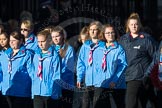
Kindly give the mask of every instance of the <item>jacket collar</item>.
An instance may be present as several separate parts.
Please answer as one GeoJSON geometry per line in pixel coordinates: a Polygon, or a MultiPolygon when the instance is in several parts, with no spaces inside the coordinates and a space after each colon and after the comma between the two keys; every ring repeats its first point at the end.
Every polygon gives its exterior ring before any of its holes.
{"type": "Polygon", "coordinates": [[[51,46],[48,48],[48,52],[43,55],[45,56],[42,57],[42,51],[39,47],[36,52],[40,57],[41,57],[44,58],[48,57],[53,56],[54,48],[55,47],[51,46]]]}
{"type": "Polygon", "coordinates": [[[34,37],[33,33],[31,33],[28,38],[26,42],[25,41],[25,46],[29,44],[29,43],[33,43],[35,39],[35,35],[34,37]]]}
{"type": "Polygon", "coordinates": [[[13,49],[11,48],[7,49],[6,52],[6,53],[8,57],[8,58],[12,59],[10,58],[16,58],[14,59],[21,57],[25,55],[26,54],[25,50],[26,51],[25,47],[22,45],[19,50],[17,54],[14,56],[12,56],[13,52],[13,49]]]}

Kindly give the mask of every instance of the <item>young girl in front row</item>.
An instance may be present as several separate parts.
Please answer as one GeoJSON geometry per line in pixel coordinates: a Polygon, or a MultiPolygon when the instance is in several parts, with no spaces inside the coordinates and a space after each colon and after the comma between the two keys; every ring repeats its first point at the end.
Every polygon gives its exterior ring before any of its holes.
{"type": "MultiPolygon", "coordinates": [[[[98,64],[101,63],[103,64],[98,65],[99,67],[95,66],[99,69],[103,71],[99,71],[97,77],[98,75],[99,80],[96,80],[96,82],[101,82],[100,84],[98,83],[101,90],[102,91],[98,99],[103,101],[97,101],[95,105],[99,107],[104,104],[102,102],[108,103],[103,97],[107,94],[108,97],[106,98],[109,98],[109,93],[111,93],[113,97],[117,108],[125,108],[125,91],[126,87],[125,78],[125,70],[127,65],[125,52],[123,48],[117,41],[117,32],[112,24],[107,24],[103,26],[103,33],[105,40],[106,44],[102,54],[102,60],[101,58],[98,62],[98,64]]],[[[102,49],[100,50],[101,51],[97,50],[99,55],[100,53],[98,52],[102,51],[102,49]]],[[[111,106],[107,106],[107,108],[111,108],[111,106]]]]}
{"type": "Polygon", "coordinates": [[[33,56],[31,52],[25,48],[24,44],[23,44],[25,39],[24,38],[18,31],[15,31],[10,34],[10,44],[11,48],[8,49],[1,55],[0,60],[1,68],[0,73],[1,71],[3,76],[2,85],[2,94],[6,97],[8,104],[10,108],[31,108],[31,80],[30,76],[32,71],[32,58],[33,56]]]}
{"type": "Polygon", "coordinates": [[[49,31],[45,30],[44,31],[40,31],[37,35],[38,43],[39,47],[34,56],[33,62],[34,64],[34,75],[32,86],[32,96],[34,96],[34,108],[59,108],[59,99],[61,96],[61,90],[59,84],[61,68],[59,67],[61,66],[60,62],[60,58],[58,54],[51,45],[51,37],[49,31]]]}
{"type": "MultiPolygon", "coordinates": [[[[97,102],[96,96],[98,96],[99,91],[100,90],[96,88],[96,81],[100,79],[101,78],[98,78],[96,79],[98,71],[94,68],[98,65],[96,65],[96,62],[102,59],[101,57],[96,50],[100,48],[104,47],[105,43],[106,42],[101,41],[103,38],[102,31],[101,33],[102,25],[100,22],[96,21],[95,21],[91,23],[90,24],[88,28],[88,38],[90,38],[91,39],[86,40],[83,45],[82,45],[78,56],[77,67],[77,87],[80,88],[81,88],[81,84],[85,79],[85,86],[86,88],[84,94],[83,92],[83,97],[82,108],[91,108],[91,105],[93,108],[97,108],[95,106],[96,100],[97,102]],[[98,60],[97,57],[100,57],[98,60]]],[[[104,108],[105,107],[99,106],[102,108],[104,108]]]]}

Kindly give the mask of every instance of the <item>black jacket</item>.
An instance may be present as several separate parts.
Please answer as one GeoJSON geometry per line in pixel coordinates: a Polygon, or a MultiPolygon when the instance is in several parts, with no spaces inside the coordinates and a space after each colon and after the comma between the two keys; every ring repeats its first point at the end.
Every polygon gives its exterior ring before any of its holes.
{"type": "Polygon", "coordinates": [[[126,54],[128,66],[126,70],[126,81],[137,80],[142,80],[147,69],[152,60],[154,52],[156,51],[156,47],[155,41],[150,35],[143,32],[140,32],[138,37],[134,38],[133,39],[130,35],[130,33],[128,33],[124,35],[120,38],[119,42],[124,48],[126,52],[126,54]]]}

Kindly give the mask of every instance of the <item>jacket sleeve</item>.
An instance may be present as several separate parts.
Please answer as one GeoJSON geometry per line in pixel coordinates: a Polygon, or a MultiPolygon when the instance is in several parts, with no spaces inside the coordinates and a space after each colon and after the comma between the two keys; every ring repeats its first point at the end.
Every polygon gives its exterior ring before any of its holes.
{"type": "MultiPolygon", "coordinates": [[[[148,50],[147,50],[149,55],[152,60],[147,69],[145,73],[144,72],[144,76],[148,76],[151,72],[151,71],[155,64],[157,64],[159,60],[158,61],[159,57],[160,49],[158,49],[158,46],[156,42],[152,37],[148,37],[147,44],[146,42],[147,46],[146,44],[148,50]]],[[[161,47],[162,43],[161,41],[160,45],[161,47]]]]}
{"type": "Polygon", "coordinates": [[[64,63],[62,63],[63,65],[62,69],[63,67],[62,71],[63,75],[62,73],[62,78],[66,81],[71,85],[74,85],[74,61],[75,57],[73,48],[70,46],[69,46],[68,50],[66,52],[66,56],[64,58],[64,63]]]}
{"type": "Polygon", "coordinates": [[[31,78],[32,80],[33,78],[34,70],[34,66],[33,61],[34,53],[30,53],[29,51],[28,55],[29,55],[27,63],[27,69],[28,73],[31,78]]]}
{"type": "Polygon", "coordinates": [[[0,84],[2,82],[3,76],[1,65],[1,61],[0,63],[0,84]]]}
{"type": "Polygon", "coordinates": [[[124,49],[121,49],[121,50],[118,56],[117,64],[117,68],[115,74],[113,75],[112,82],[113,82],[117,83],[120,77],[124,72],[127,66],[126,57],[124,49]]]}
{"type": "Polygon", "coordinates": [[[86,68],[85,59],[85,48],[84,44],[83,44],[80,50],[77,63],[77,82],[82,82],[85,75],[86,68]]]}
{"type": "Polygon", "coordinates": [[[152,61],[148,67],[145,74],[144,73],[144,77],[149,76],[153,68],[157,63],[158,65],[159,59],[159,55],[160,51],[159,53],[160,50],[158,50],[154,53],[153,58],[153,60],[152,61]]]}
{"type": "Polygon", "coordinates": [[[156,43],[155,45],[155,40],[152,39],[154,38],[148,37],[146,44],[148,51],[147,49],[149,56],[153,58],[154,52],[156,52],[156,51],[158,47],[156,43]]]}
{"type": "Polygon", "coordinates": [[[58,54],[57,53],[54,61],[53,64],[52,80],[53,84],[51,85],[52,87],[52,94],[51,98],[54,99],[59,99],[61,96],[61,83],[60,85],[61,79],[61,60],[58,54]]]}

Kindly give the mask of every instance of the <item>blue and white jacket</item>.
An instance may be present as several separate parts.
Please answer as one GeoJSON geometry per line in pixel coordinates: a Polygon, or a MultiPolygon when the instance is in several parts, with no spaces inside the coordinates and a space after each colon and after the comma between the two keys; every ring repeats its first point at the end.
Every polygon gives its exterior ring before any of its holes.
{"type": "Polygon", "coordinates": [[[48,49],[48,53],[43,54],[41,51],[42,50],[38,48],[35,54],[33,59],[34,67],[34,71],[32,79],[32,98],[35,95],[44,96],[48,96],[54,99],[59,99],[61,96],[61,88],[59,84],[60,84],[61,74],[61,62],[60,58],[58,54],[54,49],[52,46],[48,49]],[[44,59],[42,62],[42,79],[40,79],[37,75],[38,71],[39,59],[40,57],[44,59]]]}
{"type": "Polygon", "coordinates": [[[25,45],[26,49],[29,49],[33,51],[34,53],[36,49],[37,51],[38,45],[38,44],[36,36],[32,33],[31,33],[28,38],[26,42],[25,41],[25,45]]]}
{"type": "Polygon", "coordinates": [[[0,58],[1,69],[0,72],[2,72],[3,76],[2,85],[2,94],[5,95],[11,96],[24,97],[30,97],[31,95],[31,80],[30,76],[32,73],[32,67],[33,67],[32,63],[33,57],[32,53],[23,46],[21,46],[19,51],[18,52],[15,56],[12,56],[13,51],[12,48],[10,48],[3,53],[0,58]]]}
{"type": "Polygon", "coordinates": [[[61,65],[62,69],[62,73],[61,75],[62,83],[62,88],[65,89],[69,89],[69,90],[73,88],[74,86],[74,67],[75,59],[74,48],[71,46],[67,44],[65,44],[61,47],[58,45],[53,45],[56,51],[59,53],[60,48],[61,49],[65,49],[66,51],[66,52],[63,58],[62,59],[62,67],[61,65]]]}
{"type": "Polygon", "coordinates": [[[95,49],[93,51],[92,59],[92,63],[90,66],[88,61],[89,59],[89,55],[91,48],[91,47],[94,43],[93,44],[92,40],[87,40],[81,47],[78,58],[77,65],[77,82],[82,82],[85,78],[85,82],[86,86],[99,86],[97,85],[96,84],[96,77],[98,69],[97,71],[96,68],[96,64],[98,60],[100,60],[101,59],[102,61],[102,56],[97,54],[99,53],[96,50],[100,48],[104,48],[105,44],[105,42],[99,41],[98,40],[98,44],[95,45],[95,49]],[[98,59],[97,55],[98,56],[101,58],[98,59]]]}
{"type": "MultiPolygon", "coordinates": [[[[1,81],[2,83],[3,75],[2,77],[3,73],[2,75],[1,63],[0,64],[0,72],[1,70],[0,75],[0,91],[2,90],[1,81]]],[[[0,50],[0,59],[1,57],[2,52],[0,50]]]]}
{"type": "Polygon", "coordinates": [[[109,88],[109,86],[110,82],[114,82],[116,86],[115,85],[115,89],[124,89],[126,88],[125,79],[125,69],[127,65],[125,52],[121,45],[119,44],[117,43],[119,42],[114,41],[113,44],[108,47],[105,46],[104,48],[101,47],[97,49],[96,50],[94,54],[96,60],[97,58],[95,65],[95,72],[94,70],[95,75],[94,82],[94,86],[97,87],[109,88]],[[104,55],[106,56],[106,69],[102,68],[104,55]]]}

